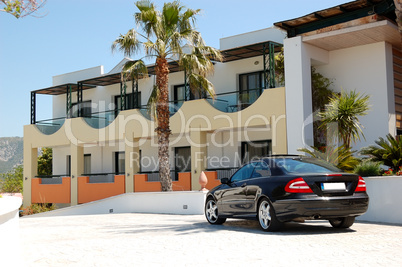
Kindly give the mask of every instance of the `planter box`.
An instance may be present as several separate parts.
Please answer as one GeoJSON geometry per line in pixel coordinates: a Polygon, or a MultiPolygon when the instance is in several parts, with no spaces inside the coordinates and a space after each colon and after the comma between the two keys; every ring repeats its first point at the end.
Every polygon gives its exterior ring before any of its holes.
{"type": "Polygon", "coordinates": [[[402,176],[382,176],[380,177],[365,177],[364,179],[366,182],[367,190],[370,200],[368,211],[364,215],[357,217],[358,220],[374,222],[398,224],[402,224],[402,212],[400,206],[402,202],[402,176]]]}

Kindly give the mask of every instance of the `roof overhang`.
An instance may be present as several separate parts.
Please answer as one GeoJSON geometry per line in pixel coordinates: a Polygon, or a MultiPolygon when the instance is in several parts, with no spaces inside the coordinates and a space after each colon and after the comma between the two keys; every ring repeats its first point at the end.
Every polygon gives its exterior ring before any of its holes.
{"type": "Polygon", "coordinates": [[[297,18],[275,23],[273,24],[276,26],[287,31],[289,38],[306,33],[334,25],[365,17],[375,14],[383,16],[391,20],[395,21],[396,16],[394,11],[395,9],[395,5],[393,0],[357,0],[319,11],[297,18]]]}
{"type": "MultiPolygon", "coordinates": [[[[58,95],[65,94],[71,90],[71,92],[76,92],[78,89],[78,84],[70,83],[66,83],[68,84],[63,84],[46,88],[33,91],[31,92],[37,94],[54,95],[58,95]]],[[[95,87],[96,86],[88,85],[82,85],[82,90],[85,90],[90,89],[95,87]]]]}
{"type": "Polygon", "coordinates": [[[308,36],[303,36],[302,41],[304,42],[328,51],[347,48],[380,42],[386,42],[398,47],[401,45],[401,36],[396,25],[386,19],[381,21],[373,22],[366,24],[317,34],[308,36]]]}

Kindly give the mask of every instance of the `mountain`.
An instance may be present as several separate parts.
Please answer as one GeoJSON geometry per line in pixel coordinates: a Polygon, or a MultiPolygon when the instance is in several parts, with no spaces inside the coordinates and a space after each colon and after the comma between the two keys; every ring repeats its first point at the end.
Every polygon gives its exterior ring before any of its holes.
{"type": "Polygon", "coordinates": [[[0,173],[5,173],[12,170],[13,168],[14,167],[23,163],[23,138],[21,137],[1,137],[0,140],[0,173]]]}

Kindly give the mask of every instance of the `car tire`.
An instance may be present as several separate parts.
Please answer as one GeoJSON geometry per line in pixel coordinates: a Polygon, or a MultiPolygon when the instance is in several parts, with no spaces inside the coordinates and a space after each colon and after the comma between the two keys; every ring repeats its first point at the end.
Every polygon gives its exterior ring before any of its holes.
{"type": "Polygon", "coordinates": [[[259,224],[263,231],[271,232],[272,231],[276,231],[280,229],[282,225],[282,223],[278,221],[274,210],[271,203],[268,199],[264,197],[260,200],[258,205],[257,216],[259,224]]]}
{"type": "Polygon", "coordinates": [[[210,224],[217,225],[223,224],[226,220],[226,218],[223,218],[219,217],[219,215],[217,205],[214,199],[212,198],[208,198],[206,202],[204,212],[205,210],[205,216],[207,220],[210,224]]]}
{"type": "Polygon", "coordinates": [[[329,223],[335,228],[347,228],[351,227],[354,223],[355,221],[355,217],[341,217],[343,218],[331,219],[330,218],[329,223]]]}

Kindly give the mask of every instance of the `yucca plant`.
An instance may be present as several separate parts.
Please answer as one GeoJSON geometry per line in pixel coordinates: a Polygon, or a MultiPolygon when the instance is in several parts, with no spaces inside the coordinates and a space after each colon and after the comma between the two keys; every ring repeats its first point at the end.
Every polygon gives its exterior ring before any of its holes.
{"type": "Polygon", "coordinates": [[[358,117],[361,116],[366,115],[369,109],[368,103],[369,99],[369,95],[361,95],[355,91],[346,92],[342,90],[341,94],[335,94],[330,98],[329,103],[325,106],[325,111],[318,113],[322,121],[320,128],[325,127],[329,133],[332,133],[342,141],[345,147],[350,147],[352,141],[355,142],[360,139],[360,136],[364,137],[361,124],[358,117]]]}
{"type": "Polygon", "coordinates": [[[315,147],[311,147],[312,150],[306,148],[302,148],[298,149],[298,151],[306,153],[311,156],[315,158],[321,159],[330,163],[334,165],[340,169],[348,172],[352,172],[359,163],[359,159],[358,159],[352,155],[357,151],[351,151],[351,148],[343,145],[338,147],[330,146],[325,147],[321,149],[315,147]]]}
{"type": "Polygon", "coordinates": [[[394,137],[390,134],[388,134],[385,139],[381,137],[375,141],[376,145],[372,145],[361,149],[360,153],[363,155],[369,155],[372,161],[381,162],[385,165],[389,166],[394,170],[398,170],[402,165],[402,138],[398,137],[394,137]]]}

